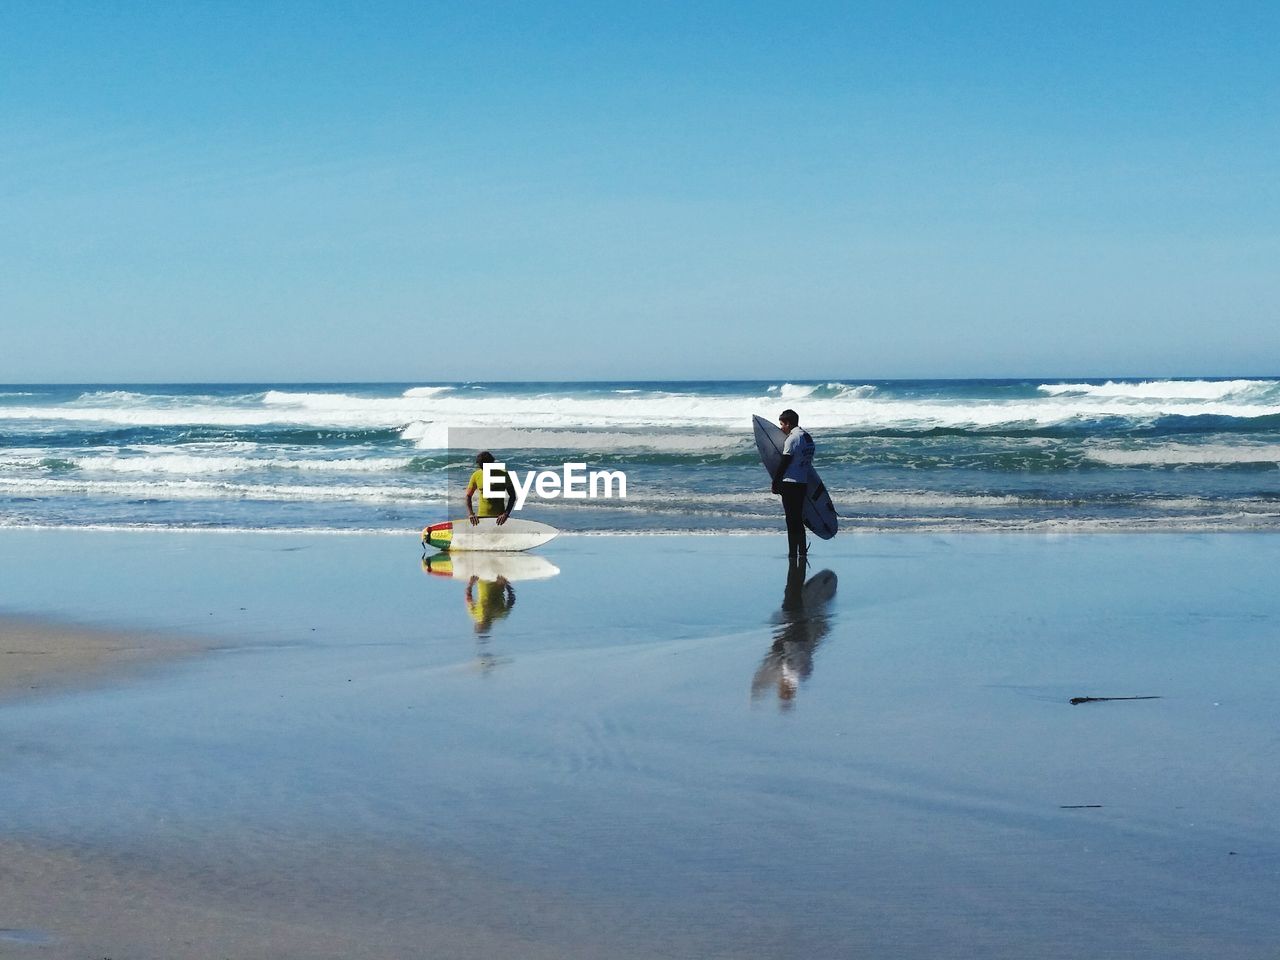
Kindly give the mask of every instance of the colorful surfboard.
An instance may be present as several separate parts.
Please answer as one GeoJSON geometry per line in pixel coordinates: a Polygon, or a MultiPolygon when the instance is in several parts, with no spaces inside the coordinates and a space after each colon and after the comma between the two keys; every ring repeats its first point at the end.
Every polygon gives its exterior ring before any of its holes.
{"type": "Polygon", "coordinates": [[[465,518],[427,526],[422,532],[423,545],[445,551],[478,551],[515,552],[527,550],[543,545],[556,537],[560,531],[544,523],[513,518],[498,526],[495,518],[482,518],[474,526],[465,518]]]}

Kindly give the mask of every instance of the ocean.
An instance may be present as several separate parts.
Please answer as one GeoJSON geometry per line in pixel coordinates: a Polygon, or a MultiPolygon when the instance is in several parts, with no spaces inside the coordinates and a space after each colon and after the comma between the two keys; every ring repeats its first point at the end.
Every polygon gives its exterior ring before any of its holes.
{"type": "Polygon", "coordinates": [[[1111,380],[969,380],[520,383],[65,385],[0,385],[0,527],[406,533],[456,514],[475,446],[484,443],[513,470],[555,469],[568,460],[627,474],[626,498],[530,500],[521,515],[572,531],[647,534],[779,531],[782,516],[754,450],[750,418],[794,407],[817,442],[816,462],[847,530],[1251,530],[1280,528],[1280,379],[1115,379],[1111,380]]]}

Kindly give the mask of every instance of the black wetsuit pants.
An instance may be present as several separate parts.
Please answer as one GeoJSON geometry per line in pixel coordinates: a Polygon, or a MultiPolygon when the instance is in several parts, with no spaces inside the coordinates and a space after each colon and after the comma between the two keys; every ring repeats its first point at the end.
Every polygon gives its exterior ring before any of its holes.
{"type": "Polygon", "coordinates": [[[807,550],[805,528],[803,520],[803,508],[807,485],[799,482],[782,482],[780,486],[782,491],[781,497],[785,515],[788,538],[788,555],[804,554],[807,550]]]}

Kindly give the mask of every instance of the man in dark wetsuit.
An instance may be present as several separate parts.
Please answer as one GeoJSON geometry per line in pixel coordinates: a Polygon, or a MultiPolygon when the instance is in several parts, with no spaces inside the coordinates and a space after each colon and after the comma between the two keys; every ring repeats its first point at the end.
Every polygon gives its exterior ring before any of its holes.
{"type": "Polygon", "coordinates": [[[788,409],[779,414],[778,424],[786,436],[781,461],[773,479],[772,493],[781,496],[785,514],[788,539],[788,554],[791,559],[807,557],[807,543],[803,518],[803,507],[815,445],[808,433],[799,427],[798,415],[794,410],[788,409]]]}

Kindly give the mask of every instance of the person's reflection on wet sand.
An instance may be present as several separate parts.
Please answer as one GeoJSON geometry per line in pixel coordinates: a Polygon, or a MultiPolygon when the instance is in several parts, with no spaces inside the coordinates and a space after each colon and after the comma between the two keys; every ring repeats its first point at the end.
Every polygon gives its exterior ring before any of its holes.
{"type": "Polygon", "coordinates": [[[515,591],[513,586],[503,575],[492,579],[485,579],[473,574],[469,578],[464,591],[464,599],[468,612],[473,620],[477,646],[476,653],[477,663],[482,674],[487,675],[498,666],[507,661],[489,649],[490,632],[494,622],[508,616],[515,603],[515,591]]]}
{"type": "Polygon", "coordinates": [[[468,580],[464,593],[464,599],[469,613],[473,619],[475,632],[478,636],[487,637],[495,621],[507,617],[514,606],[516,598],[514,588],[506,577],[500,576],[493,580],[483,579],[473,574],[468,580]]]}
{"type": "Polygon", "coordinates": [[[482,674],[487,674],[507,660],[495,654],[489,647],[492,628],[495,622],[508,616],[515,604],[515,588],[507,577],[500,574],[485,577],[457,569],[453,558],[445,554],[439,554],[434,557],[422,559],[423,570],[431,575],[459,579],[466,576],[463,598],[466,609],[472,621],[476,642],[476,662],[482,674]]]}
{"type": "Polygon", "coordinates": [[[791,709],[801,683],[812,674],[814,653],[821,641],[830,631],[828,605],[835,595],[837,584],[836,574],[830,570],[824,570],[805,581],[806,566],[803,561],[789,563],[781,610],[774,617],[773,643],[753,678],[751,689],[751,700],[757,701],[765,697],[770,689],[776,689],[780,709],[791,709]]]}
{"type": "Polygon", "coordinates": [[[432,556],[424,556],[421,562],[423,571],[433,578],[465,581],[463,599],[468,615],[472,621],[477,651],[477,661],[482,673],[486,674],[497,666],[511,661],[493,654],[489,647],[492,630],[497,622],[508,617],[516,602],[515,581],[548,579],[559,574],[559,568],[542,557],[528,554],[476,554],[440,552],[432,556]]]}

